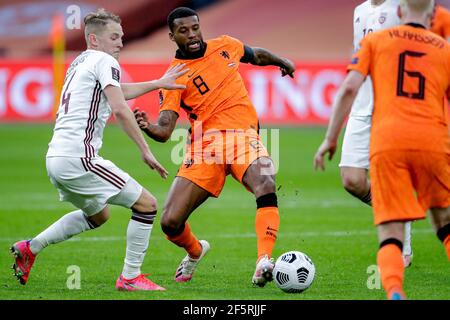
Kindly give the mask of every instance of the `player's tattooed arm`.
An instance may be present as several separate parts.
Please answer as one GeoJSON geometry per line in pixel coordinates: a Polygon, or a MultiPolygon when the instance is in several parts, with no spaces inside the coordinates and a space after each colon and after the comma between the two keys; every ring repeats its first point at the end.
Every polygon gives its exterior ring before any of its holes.
{"type": "Polygon", "coordinates": [[[286,58],[277,55],[273,53],[268,50],[263,48],[244,46],[244,55],[241,60],[241,62],[250,63],[254,65],[263,66],[271,65],[280,67],[281,72],[283,77],[288,75],[292,78],[294,77],[295,67],[292,61],[286,58]]]}
{"type": "Polygon", "coordinates": [[[164,110],[160,112],[157,124],[151,124],[148,119],[147,113],[136,108],[134,111],[135,119],[139,126],[148,136],[156,141],[161,142],[166,142],[170,137],[175,127],[178,116],[176,112],[169,110],[164,110]]]}

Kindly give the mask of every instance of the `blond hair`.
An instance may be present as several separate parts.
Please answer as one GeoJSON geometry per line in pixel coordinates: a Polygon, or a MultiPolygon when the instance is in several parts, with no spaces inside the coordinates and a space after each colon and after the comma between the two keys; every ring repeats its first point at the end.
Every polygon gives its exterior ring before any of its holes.
{"type": "Polygon", "coordinates": [[[84,20],[85,26],[85,37],[88,42],[88,36],[92,33],[96,34],[100,31],[111,21],[121,24],[121,20],[119,16],[107,11],[103,8],[99,8],[96,12],[92,12],[85,16],[84,20]]]}
{"type": "Polygon", "coordinates": [[[400,0],[400,5],[404,8],[408,8],[408,9],[417,13],[424,13],[429,14],[433,12],[435,4],[435,0],[400,0]]]}

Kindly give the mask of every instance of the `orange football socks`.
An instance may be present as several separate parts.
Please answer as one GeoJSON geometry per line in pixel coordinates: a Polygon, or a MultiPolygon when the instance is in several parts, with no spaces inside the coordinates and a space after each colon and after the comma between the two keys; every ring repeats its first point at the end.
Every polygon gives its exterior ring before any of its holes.
{"type": "Polygon", "coordinates": [[[192,232],[189,223],[185,222],[185,227],[181,234],[174,236],[166,236],[168,240],[169,240],[178,246],[184,248],[187,252],[191,258],[196,259],[200,256],[202,251],[202,247],[200,243],[196,237],[192,232]]]}
{"type": "Polygon", "coordinates": [[[383,246],[379,249],[377,257],[377,263],[379,268],[381,279],[382,284],[386,292],[389,300],[395,291],[404,297],[403,286],[404,266],[402,256],[402,252],[400,248],[395,244],[391,243],[383,246]]]}
{"type": "Polygon", "coordinates": [[[266,254],[271,258],[272,251],[276,240],[279,227],[279,215],[277,207],[262,207],[257,210],[255,222],[257,239],[257,244],[258,258],[266,254]]]}

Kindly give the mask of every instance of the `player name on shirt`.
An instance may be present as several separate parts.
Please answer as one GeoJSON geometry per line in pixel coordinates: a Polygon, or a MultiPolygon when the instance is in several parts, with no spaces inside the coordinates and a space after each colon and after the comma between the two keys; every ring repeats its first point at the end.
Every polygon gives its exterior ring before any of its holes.
{"type": "Polygon", "coordinates": [[[418,33],[409,31],[410,30],[401,30],[396,29],[388,31],[391,38],[400,38],[418,42],[426,44],[429,44],[436,47],[440,49],[443,49],[445,45],[445,42],[441,39],[435,36],[429,35],[422,35],[418,33]]]}

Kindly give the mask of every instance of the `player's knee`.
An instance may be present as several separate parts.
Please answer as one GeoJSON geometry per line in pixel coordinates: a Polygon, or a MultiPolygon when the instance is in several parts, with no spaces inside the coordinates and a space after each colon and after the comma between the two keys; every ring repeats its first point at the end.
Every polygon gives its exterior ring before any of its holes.
{"type": "Polygon", "coordinates": [[[396,239],[403,244],[405,236],[404,233],[405,227],[405,223],[401,222],[386,222],[388,223],[383,223],[379,225],[378,224],[377,230],[378,228],[378,235],[379,241],[381,244],[391,239],[396,239]]]}
{"type": "Polygon", "coordinates": [[[140,212],[153,212],[157,211],[157,200],[154,196],[149,193],[148,193],[144,196],[146,197],[141,197],[138,202],[137,201],[133,207],[132,206],[133,211],[140,212]]]}
{"type": "Polygon", "coordinates": [[[164,233],[165,234],[170,237],[176,236],[180,234],[183,231],[184,227],[184,226],[177,222],[172,220],[166,221],[161,220],[161,228],[164,233]]]}
{"type": "Polygon", "coordinates": [[[92,229],[97,228],[105,223],[109,219],[110,215],[109,210],[103,210],[103,211],[99,213],[92,216],[88,217],[87,218],[89,224],[92,229]]]}
{"type": "Polygon", "coordinates": [[[153,196],[151,194],[148,200],[147,207],[148,208],[147,210],[151,212],[156,211],[157,211],[158,207],[157,203],[157,199],[153,196]]]}
{"type": "Polygon", "coordinates": [[[258,198],[264,195],[272,193],[275,193],[276,189],[276,186],[274,177],[269,175],[265,175],[267,176],[262,176],[264,177],[258,184],[254,189],[254,193],[256,198],[258,198]]]}
{"type": "Polygon", "coordinates": [[[162,231],[168,236],[174,236],[179,234],[183,231],[184,227],[184,223],[181,221],[173,217],[171,217],[166,213],[168,212],[164,212],[161,218],[160,224],[161,226],[162,231]]]}
{"type": "Polygon", "coordinates": [[[367,193],[366,189],[367,184],[367,180],[365,176],[363,175],[354,174],[342,173],[342,183],[345,190],[354,195],[360,195],[364,193],[367,193]]]}

